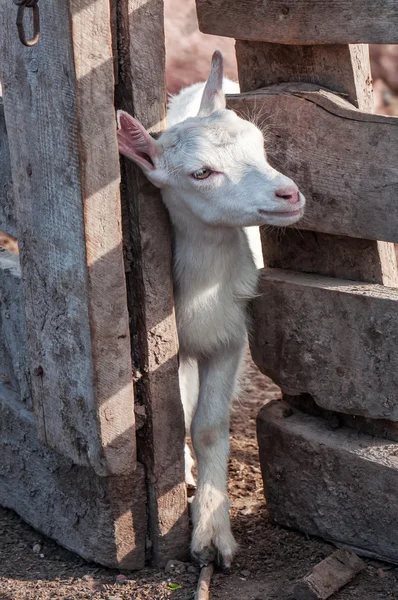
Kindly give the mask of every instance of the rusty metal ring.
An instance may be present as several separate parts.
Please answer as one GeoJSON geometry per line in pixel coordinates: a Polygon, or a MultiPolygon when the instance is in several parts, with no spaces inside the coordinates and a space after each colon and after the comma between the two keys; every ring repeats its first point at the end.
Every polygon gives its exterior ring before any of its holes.
{"type": "Polygon", "coordinates": [[[23,2],[20,0],[14,0],[14,3],[18,5],[17,19],[16,23],[20,40],[22,44],[28,47],[35,45],[38,41],[40,37],[40,24],[39,9],[37,4],[37,0],[23,0],[23,2]],[[27,6],[33,10],[33,38],[29,40],[26,39],[26,37],[23,20],[24,15],[24,11],[27,6]]]}

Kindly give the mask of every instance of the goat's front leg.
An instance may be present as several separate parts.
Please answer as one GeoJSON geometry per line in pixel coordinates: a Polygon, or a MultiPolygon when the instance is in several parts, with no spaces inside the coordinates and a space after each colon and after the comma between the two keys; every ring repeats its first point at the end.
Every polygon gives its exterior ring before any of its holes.
{"type": "Polygon", "coordinates": [[[236,379],[242,353],[242,347],[234,350],[226,349],[215,356],[199,360],[199,402],[191,425],[191,435],[198,465],[198,480],[196,493],[192,506],[194,527],[191,548],[193,554],[203,565],[216,559],[223,567],[229,567],[237,546],[231,531],[229,516],[229,501],[227,493],[227,460],[229,452],[229,417],[231,401],[235,390],[236,379]]]}

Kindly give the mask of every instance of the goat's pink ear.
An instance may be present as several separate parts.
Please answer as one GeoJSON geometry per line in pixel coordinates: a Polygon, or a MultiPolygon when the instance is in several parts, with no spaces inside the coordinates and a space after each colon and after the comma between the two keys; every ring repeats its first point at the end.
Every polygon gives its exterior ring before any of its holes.
{"type": "Polygon", "coordinates": [[[217,50],[214,53],[212,57],[211,68],[204,90],[198,115],[200,117],[209,115],[216,110],[223,109],[226,107],[226,101],[225,96],[222,90],[223,82],[223,56],[221,52],[217,50]]]}
{"type": "Polygon", "coordinates": [[[155,169],[154,162],[154,158],[161,153],[161,148],[157,141],[153,139],[141,124],[141,123],[124,111],[118,109],[117,114],[117,119],[118,127],[117,136],[119,152],[136,162],[143,170],[151,171],[155,169]]]}

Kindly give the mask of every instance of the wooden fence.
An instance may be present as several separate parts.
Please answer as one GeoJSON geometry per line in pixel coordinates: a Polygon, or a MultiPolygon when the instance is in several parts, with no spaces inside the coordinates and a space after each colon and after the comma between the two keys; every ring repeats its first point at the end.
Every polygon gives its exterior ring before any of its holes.
{"type": "MultiPolygon", "coordinates": [[[[116,137],[115,105],[136,115],[152,131],[160,131],[165,123],[163,0],[112,0],[67,0],[39,3],[41,35],[39,43],[29,49],[20,43],[15,23],[17,7],[7,0],[0,0],[0,62],[4,101],[0,114],[0,229],[18,237],[20,257],[4,251],[0,254],[0,503],[17,511],[30,524],[86,558],[112,566],[141,568],[147,559],[158,565],[188,553],[188,525],[183,456],[184,425],[178,387],[177,350],[170,264],[169,222],[158,193],[129,162],[119,160],[116,137]]],[[[29,29],[30,9],[25,9],[25,23],[29,29]]]]}
{"type": "Polygon", "coordinates": [[[360,552],[398,562],[398,444],[398,274],[393,242],[398,243],[398,119],[372,114],[372,86],[367,43],[398,43],[398,2],[278,0],[196,0],[201,31],[235,38],[241,95],[230,98],[229,106],[245,115],[256,115],[269,126],[268,153],[272,163],[297,182],[308,200],[307,214],[297,229],[262,233],[264,260],[267,267],[260,279],[261,296],[254,300],[252,354],[259,368],[282,387],[284,399],[265,406],[258,416],[258,434],[265,491],[271,516],[284,525],[355,547],[360,552]]]}
{"type": "MultiPolygon", "coordinates": [[[[0,229],[18,237],[20,256],[0,252],[0,503],[17,511],[28,523],[85,557],[113,567],[140,568],[148,561],[158,565],[187,555],[189,536],[183,458],[184,424],[177,379],[177,347],[171,278],[169,221],[158,194],[132,163],[118,158],[114,106],[135,114],[152,133],[165,127],[163,0],[92,0],[57,0],[40,4],[41,39],[30,49],[19,43],[15,22],[17,8],[8,0],[0,0],[0,65],[5,107],[0,104],[0,229]]],[[[264,259],[268,267],[261,277],[261,295],[254,303],[253,355],[261,370],[282,386],[284,400],[266,406],[259,415],[258,428],[263,475],[270,513],[280,522],[397,562],[398,467],[397,352],[398,278],[393,243],[397,241],[398,119],[373,115],[370,71],[366,46],[349,43],[397,42],[398,2],[277,0],[196,0],[202,31],[236,37],[241,95],[229,98],[229,106],[246,116],[259,111],[271,126],[269,156],[274,165],[295,179],[307,197],[308,209],[300,228],[263,236],[264,259]]]]}

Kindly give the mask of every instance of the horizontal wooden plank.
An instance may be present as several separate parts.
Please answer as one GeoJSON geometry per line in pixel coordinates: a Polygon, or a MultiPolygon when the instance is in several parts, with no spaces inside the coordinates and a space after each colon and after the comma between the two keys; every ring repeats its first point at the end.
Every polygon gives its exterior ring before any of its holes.
{"type": "Polygon", "coordinates": [[[398,4],[396,0],[322,0],[238,0],[196,0],[197,11],[200,30],[205,33],[248,40],[253,40],[289,44],[329,44],[358,43],[393,44],[398,43],[398,4]]]}
{"type": "Polygon", "coordinates": [[[252,331],[251,348],[254,360],[262,372],[269,376],[288,394],[309,393],[318,405],[326,409],[369,417],[398,421],[397,391],[398,387],[398,289],[375,285],[273,269],[263,272],[260,278],[259,295],[253,302],[253,315],[256,326],[252,331]]]}
{"type": "Polygon", "coordinates": [[[4,1],[0,3],[0,62],[20,246],[20,255],[32,381],[32,394],[37,428],[41,440],[81,465],[93,466],[101,475],[126,474],[134,469],[136,456],[131,355],[121,230],[120,174],[115,122],[113,68],[108,0],[98,0],[93,3],[55,0],[42,8],[40,13],[41,39],[33,48],[23,47],[16,34],[15,13],[4,1]]]}
{"type": "Polygon", "coordinates": [[[98,476],[92,468],[77,466],[70,460],[63,457],[37,440],[33,415],[20,406],[17,398],[0,385],[0,504],[14,510],[33,527],[84,558],[106,566],[133,569],[143,568],[145,560],[146,512],[146,491],[144,469],[139,463],[135,472],[129,475],[105,477],[98,476]]]}
{"type": "Polygon", "coordinates": [[[298,412],[282,401],[272,401],[260,411],[257,421],[257,431],[265,494],[271,517],[283,525],[351,547],[359,554],[398,563],[398,548],[396,542],[398,531],[398,471],[397,444],[381,439],[364,435],[359,436],[357,431],[346,428],[332,430],[326,421],[298,412]]]}
{"type": "Polygon", "coordinates": [[[0,97],[0,231],[16,236],[17,235],[16,220],[14,209],[14,200],[12,184],[10,157],[7,133],[5,121],[3,103],[0,97]]]}
{"type": "Polygon", "coordinates": [[[31,385],[27,351],[27,340],[19,261],[19,256],[0,248],[0,382],[14,393],[30,409],[32,408],[31,385]]]}
{"type": "Polygon", "coordinates": [[[394,242],[398,242],[398,131],[398,118],[370,114],[357,110],[342,98],[311,84],[279,84],[254,92],[229,97],[227,105],[244,117],[253,118],[266,127],[266,146],[270,162],[278,169],[295,180],[308,200],[305,216],[299,223],[299,228],[339,235],[394,242]]]}
{"type": "Polygon", "coordinates": [[[368,45],[363,44],[293,45],[237,40],[235,45],[240,89],[241,92],[250,92],[276,84],[293,82],[308,83],[323,87],[342,95],[352,104],[363,111],[374,112],[372,79],[368,45]]]}
{"type": "Polygon", "coordinates": [[[398,271],[394,245],[386,242],[378,242],[374,240],[346,237],[292,228],[281,229],[277,228],[261,227],[261,233],[262,247],[265,259],[265,266],[272,268],[287,269],[296,271],[371,283],[377,283],[394,287],[398,287],[398,271]]]}

